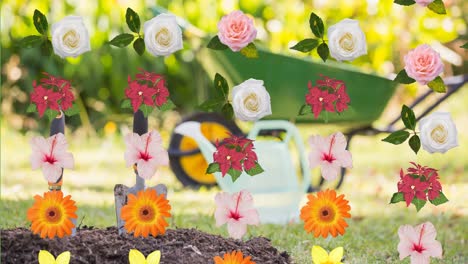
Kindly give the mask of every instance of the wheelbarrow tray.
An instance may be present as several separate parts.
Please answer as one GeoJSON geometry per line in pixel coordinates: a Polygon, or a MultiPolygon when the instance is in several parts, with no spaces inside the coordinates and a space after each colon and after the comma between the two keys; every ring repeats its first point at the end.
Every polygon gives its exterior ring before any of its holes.
{"type": "Polygon", "coordinates": [[[361,72],[352,66],[344,63],[337,63],[330,61],[325,63],[313,61],[307,58],[298,58],[270,52],[262,49],[258,49],[259,59],[250,59],[229,50],[217,51],[203,48],[198,54],[198,59],[209,75],[213,77],[217,71],[227,79],[231,87],[251,78],[263,80],[266,88],[269,92],[271,97],[272,114],[264,119],[275,119],[292,120],[299,123],[323,122],[325,111],[320,115],[318,119],[314,119],[313,114],[298,116],[299,109],[305,102],[305,96],[308,92],[308,84],[310,80],[314,84],[316,80],[320,78],[320,74],[344,81],[351,100],[349,108],[340,114],[334,113],[328,114],[328,122],[333,123],[350,123],[354,126],[359,125],[369,125],[374,121],[379,118],[396,89],[396,83],[388,79],[378,76],[361,72]]]}

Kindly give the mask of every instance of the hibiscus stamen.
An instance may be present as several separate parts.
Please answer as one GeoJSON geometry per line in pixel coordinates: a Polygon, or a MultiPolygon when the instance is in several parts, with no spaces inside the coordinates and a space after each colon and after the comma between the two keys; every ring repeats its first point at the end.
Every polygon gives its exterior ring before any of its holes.
{"type": "Polygon", "coordinates": [[[49,155],[46,154],[45,157],[44,161],[50,163],[50,164],[54,164],[57,161],[54,156],[53,151],[54,153],[54,148],[56,144],[56,137],[55,135],[52,141],[51,147],[49,155]]]}
{"type": "Polygon", "coordinates": [[[425,225],[426,224],[423,224],[419,236],[418,244],[414,244],[413,246],[413,250],[418,251],[416,252],[420,253],[426,249],[421,245],[421,243],[422,237],[424,233],[425,225]]]}
{"type": "Polygon", "coordinates": [[[236,205],[235,210],[234,212],[230,211],[230,218],[232,218],[237,221],[238,220],[243,217],[239,214],[238,209],[238,207],[240,202],[241,194],[242,196],[242,191],[240,191],[236,201],[236,205]]]}
{"type": "Polygon", "coordinates": [[[332,162],[337,159],[333,156],[332,152],[332,148],[335,142],[335,135],[333,135],[331,140],[328,153],[323,153],[322,159],[330,163],[332,163],[332,162]]]}
{"type": "Polygon", "coordinates": [[[151,141],[151,135],[152,131],[150,131],[148,136],[146,140],[145,147],[145,148],[144,152],[140,152],[140,158],[146,161],[150,160],[153,157],[149,154],[148,149],[149,145],[151,141]]]}

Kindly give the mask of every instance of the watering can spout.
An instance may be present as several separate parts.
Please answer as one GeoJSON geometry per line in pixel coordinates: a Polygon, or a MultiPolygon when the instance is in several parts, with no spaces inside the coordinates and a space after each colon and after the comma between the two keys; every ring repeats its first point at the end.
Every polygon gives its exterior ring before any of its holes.
{"type": "Polygon", "coordinates": [[[201,123],[193,121],[187,121],[189,122],[184,122],[178,125],[174,130],[175,133],[191,138],[196,141],[205,159],[210,163],[213,161],[213,154],[216,149],[214,145],[202,134],[201,127],[201,123]]]}

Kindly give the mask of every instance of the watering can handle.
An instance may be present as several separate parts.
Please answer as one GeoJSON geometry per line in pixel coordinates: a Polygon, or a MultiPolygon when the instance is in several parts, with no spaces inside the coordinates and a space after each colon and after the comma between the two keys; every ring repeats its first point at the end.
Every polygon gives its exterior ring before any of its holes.
{"type": "Polygon", "coordinates": [[[263,130],[283,130],[286,132],[286,136],[283,140],[284,144],[288,144],[290,140],[293,140],[296,146],[298,153],[303,177],[302,186],[301,186],[303,191],[306,193],[310,185],[311,179],[311,175],[303,141],[296,126],[288,121],[280,120],[268,120],[266,121],[260,121],[256,122],[254,126],[248,134],[248,138],[255,140],[259,134],[263,130]]]}

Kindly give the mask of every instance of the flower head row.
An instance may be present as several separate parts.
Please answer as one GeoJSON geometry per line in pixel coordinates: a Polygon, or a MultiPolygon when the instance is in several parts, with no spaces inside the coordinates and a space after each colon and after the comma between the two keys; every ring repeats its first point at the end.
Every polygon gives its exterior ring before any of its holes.
{"type": "Polygon", "coordinates": [[[155,56],[167,56],[183,48],[183,42],[182,31],[178,24],[174,15],[168,14],[160,14],[145,22],[143,26],[144,35],[140,35],[140,17],[135,11],[130,8],[127,8],[126,15],[126,23],[131,31],[138,35],[125,33],[118,35],[112,39],[109,43],[114,46],[122,48],[127,46],[133,42],[133,46],[135,50],[139,55],[143,55],[145,49],[155,56]]]}
{"type": "Polygon", "coordinates": [[[334,249],[328,254],[326,250],[319,246],[315,245],[312,248],[311,252],[312,260],[313,264],[342,264],[341,260],[342,260],[344,252],[344,251],[343,247],[338,247],[334,249]]]}
{"type": "MultiPolygon", "coordinates": [[[[161,257],[161,252],[158,250],[154,251],[147,256],[147,259],[138,249],[131,249],[129,252],[129,264],[159,264],[161,257]]],[[[70,251],[65,251],[58,255],[56,259],[51,253],[46,250],[40,250],[38,256],[38,260],[39,264],[68,264],[70,261],[71,255],[70,251]]]]}
{"type": "Polygon", "coordinates": [[[221,142],[216,142],[216,150],[213,154],[213,158],[214,162],[209,165],[206,172],[208,174],[220,171],[223,177],[227,174],[230,174],[234,183],[244,170],[249,176],[254,176],[264,171],[258,162],[257,156],[254,150],[253,140],[244,137],[240,137],[230,134],[230,136],[220,143],[221,142]]]}
{"type": "Polygon", "coordinates": [[[124,228],[129,233],[133,232],[135,237],[148,237],[150,234],[155,237],[160,234],[165,234],[165,231],[168,224],[165,218],[171,217],[171,212],[170,214],[171,207],[168,200],[166,199],[164,194],[159,194],[153,189],[145,189],[147,190],[140,191],[135,195],[130,193],[127,197],[128,203],[122,207],[121,213],[121,217],[125,222],[124,228]]]}
{"type": "Polygon", "coordinates": [[[323,61],[327,60],[329,55],[339,61],[351,61],[363,55],[367,54],[367,48],[366,37],[357,20],[349,19],[345,19],[332,26],[329,27],[327,34],[328,44],[324,38],[325,32],[324,24],[321,18],[314,13],[311,13],[309,21],[311,30],[317,39],[308,38],[298,42],[295,46],[290,48],[304,53],[308,53],[316,48],[317,48],[317,52],[323,61]]]}
{"type": "MultiPolygon", "coordinates": [[[[323,110],[334,113],[335,112],[341,113],[348,108],[348,104],[350,103],[350,99],[346,91],[346,86],[344,82],[340,80],[338,80],[321,75],[323,79],[318,80],[314,87],[309,80],[308,87],[309,91],[305,97],[306,103],[301,109],[299,114],[303,115],[309,112],[307,108],[314,114],[314,118],[317,119],[323,110]]],[[[325,121],[329,121],[326,118],[325,121]]]]}
{"type": "Polygon", "coordinates": [[[399,72],[395,79],[396,82],[406,84],[410,84],[416,82],[420,83],[422,85],[426,85],[436,92],[446,92],[446,87],[441,77],[439,75],[444,71],[444,65],[439,53],[438,53],[427,44],[423,44],[410,51],[404,56],[405,68],[399,72]]]}
{"type": "Polygon", "coordinates": [[[60,191],[50,191],[41,196],[38,195],[34,196],[34,205],[27,210],[27,219],[32,222],[31,229],[34,234],[40,234],[41,239],[47,237],[51,239],[56,236],[60,238],[72,234],[72,230],[75,226],[71,220],[77,218],[76,212],[77,208],[75,205],[75,201],[72,200],[70,195],[63,197],[63,193],[60,191]]]}
{"type": "Polygon", "coordinates": [[[349,212],[351,208],[348,204],[348,200],[344,199],[344,195],[337,196],[336,191],[327,189],[327,190],[318,192],[317,195],[309,194],[307,203],[301,210],[300,217],[304,222],[304,229],[309,233],[313,231],[314,233],[314,237],[319,237],[320,235],[325,239],[330,233],[334,238],[339,234],[344,236],[345,229],[348,225],[344,219],[345,218],[350,218],[351,216],[349,212]]]}
{"type": "Polygon", "coordinates": [[[260,222],[258,213],[253,204],[253,197],[247,190],[243,190],[237,193],[231,194],[223,192],[219,193],[215,196],[216,209],[215,214],[216,225],[219,226],[227,224],[229,236],[240,240],[247,230],[247,225],[258,225],[260,222]]]}
{"type": "Polygon", "coordinates": [[[64,111],[69,114],[70,112],[66,110],[77,107],[73,105],[75,97],[71,89],[71,82],[60,77],[54,76],[44,72],[45,77],[41,79],[39,84],[35,81],[33,81],[33,90],[30,95],[32,105],[28,108],[28,112],[38,111],[40,118],[48,111],[47,113],[54,117],[58,114],[58,111],[64,111]]]}
{"type": "Polygon", "coordinates": [[[82,17],[78,16],[67,16],[60,21],[52,24],[51,31],[51,40],[49,40],[48,35],[49,24],[45,15],[38,10],[35,10],[33,17],[33,22],[36,29],[42,36],[33,35],[25,37],[21,42],[22,47],[30,48],[37,46],[41,46],[41,49],[44,55],[51,55],[53,50],[55,54],[56,54],[62,58],[69,57],[76,57],[90,50],[90,39],[89,34],[82,17]]]}
{"type": "Polygon", "coordinates": [[[32,154],[30,158],[32,169],[35,170],[41,168],[45,179],[49,182],[56,183],[60,178],[64,168],[74,168],[74,159],[71,153],[67,152],[68,144],[65,137],[61,132],[48,138],[45,138],[41,136],[33,137],[30,142],[32,149],[32,154]]]}
{"type": "Polygon", "coordinates": [[[352,156],[350,151],[346,150],[347,142],[346,138],[340,131],[325,138],[319,135],[314,135],[309,138],[309,143],[312,151],[309,154],[309,164],[310,168],[321,167],[321,174],[325,180],[332,180],[336,179],[341,170],[342,167],[348,168],[352,168],[352,156]]]}
{"type": "Polygon", "coordinates": [[[448,201],[442,191],[442,187],[439,181],[439,176],[437,170],[426,166],[422,166],[413,162],[410,163],[414,166],[407,169],[405,174],[402,168],[400,171],[400,179],[397,185],[398,189],[398,192],[394,194],[391,199],[391,203],[395,203],[405,201],[408,207],[412,202],[418,211],[424,206],[428,199],[433,205],[439,205],[448,201]]]}
{"type": "Polygon", "coordinates": [[[396,131],[392,133],[381,141],[384,141],[396,145],[401,144],[409,138],[409,144],[413,151],[417,154],[421,146],[430,153],[436,153],[434,152],[444,153],[452,148],[458,146],[458,140],[457,129],[449,113],[447,112],[435,112],[421,119],[419,123],[419,130],[420,128],[419,136],[416,130],[416,118],[413,110],[405,105],[402,105],[401,118],[405,126],[405,129],[396,131]],[[406,130],[411,130],[413,134],[410,138],[410,132],[406,130]]]}
{"type": "Polygon", "coordinates": [[[436,240],[437,232],[434,226],[431,222],[426,222],[414,227],[410,225],[402,225],[398,230],[398,234],[400,241],[398,245],[399,256],[400,260],[410,256],[411,260],[411,264],[430,264],[430,257],[442,259],[442,247],[440,242],[436,240]]]}
{"type": "Polygon", "coordinates": [[[218,34],[209,41],[208,48],[216,50],[223,50],[228,48],[235,52],[239,52],[247,58],[258,58],[257,48],[253,42],[257,35],[257,31],[254,25],[253,19],[241,11],[237,10],[222,17],[217,26],[218,30],[218,34]]]}
{"type": "Polygon", "coordinates": [[[163,105],[169,103],[169,92],[166,86],[166,82],[163,76],[155,73],[145,71],[140,68],[140,73],[136,75],[135,81],[128,77],[128,86],[125,91],[125,94],[128,99],[122,103],[122,107],[132,107],[133,111],[136,112],[140,109],[147,116],[153,109],[155,107],[162,109],[163,105]]]}
{"type": "Polygon", "coordinates": [[[160,166],[168,165],[169,159],[167,151],[162,146],[162,140],[160,134],[156,131],[151,131],[142,135],[141,136],[135,133],[130,133],[125,136],[126,152],[125,150],[124,156],[127,167],[135,165],[138,175],[144,179],[149,180],[160,166]]]}

